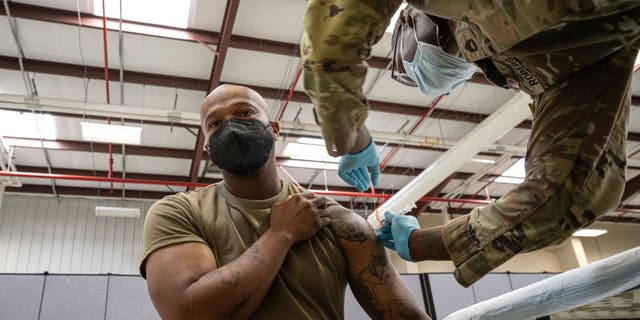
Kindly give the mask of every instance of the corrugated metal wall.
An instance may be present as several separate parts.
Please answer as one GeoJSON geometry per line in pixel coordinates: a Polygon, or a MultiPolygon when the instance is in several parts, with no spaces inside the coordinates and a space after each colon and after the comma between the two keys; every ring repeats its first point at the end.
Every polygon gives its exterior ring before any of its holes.
{"type": "Polygon", "coordinates": [[[0,273],[41,273],[47,271],[51,273],[78,274],[112,273],[119,274],[138,274],[137,264],[141,253],[143,220],[147,210],[153,202],[65,198],[13,195],[5,195],[0,211],[0,273]],[[136,219],[132,218],[115,218],[95,217],[95,205],[121,207],[135,207],[141,209],[141,217],[136,219]]]}

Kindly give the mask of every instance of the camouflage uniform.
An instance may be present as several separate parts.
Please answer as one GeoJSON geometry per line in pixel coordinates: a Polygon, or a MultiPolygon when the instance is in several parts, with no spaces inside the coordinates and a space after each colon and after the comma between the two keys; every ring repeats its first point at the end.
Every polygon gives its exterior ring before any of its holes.
{"type": "MultiPolygon", "coordinates": [[[[492,82],[505,87],[511,81],[517,81],[520,88],[532,96],[533,125],[526,158],[527,177],[524,182],[489,206],[476,208],[468,215],[453,220],[443,227],[443,241],[456,267],[455,276],[462,285],[468,286],[518,253],[535,250],[566,239],[577,229],[618,206],[624,188],[626,160],[625,149],[632,73],[640,42],[640,1],[577,1],[506,1],[472,0],[414,1],[408,2],[430,14],[457,21],[452,29],[463,57],[481,67],[492,82]]],[[[349,143],[366,118],[367,104],[361,88],[366,72],[365,60],[369,55],[371,46],[379,40],[400,1],[364,0],[311,0],[306,15],[302,51],[305,69],[305,87],[316,106],[327,145],[335,150],[349,143]]]]}

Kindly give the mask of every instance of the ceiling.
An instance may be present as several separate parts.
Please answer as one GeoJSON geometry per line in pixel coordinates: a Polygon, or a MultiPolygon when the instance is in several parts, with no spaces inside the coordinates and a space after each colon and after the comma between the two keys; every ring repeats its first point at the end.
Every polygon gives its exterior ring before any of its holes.
{"type": "MultiPolygon", "coordinates": [[[[252,87],[265,96],[274,117],[282,110],[299,68],[297,44],[302,32],[302,19],[307,3],[293,0],[280,1],[242,0],[235,9],[224,1],[192,0],[186,29],[128,21],[122,22],[122,35],[117,18],[107,20],[107,54],[110,71],[109,91],[111,104],[137,111],[137,116],[111,119],[115,122],[142,127],[141,145],[113,146],[113,177],[160,181],[212,183],[221,177],[208,163],[206,154],[195,152],[199,127],[193,124],[175,120],[153,121],[139,120],[145,113],[178,112],[183,116],[196,113],[207,91],[214,83],[235,83],[252,87]],[[121,67],[124,75],[123,82],[118,81],[121,67]]],[[[386,34],[374,48],[365,85],[371,105],[367,126],[393,142],[379,144],[382,160],[397,149],[383,171],[377,193],[394,194],[512,97],[517,92],[488,85],[478,76],[440,100],[435,109],[411,134],[423,143],[399,143],[430,107],[434,99],[423,95],[415,88],[407,87],[393,81],[385,71],[390,47],[390,34],[386,34]]],[[[104,104],[104,114],[109,114],[104,80],[105,52],[101,17],[93,15],[93,0],[79,0],[81,27],[75,0],[22,0],[9,3],[23,53],[24,68],[39,97],[70,103],[104,104]]],[[[55,136],[40,140],[38,136],[26,136],[17,131],[2,132],[7,153],[12,151],[17,171],[107,177],[109,168],[108,144],[83,141],[80,126],[81,121],[105,122],[105,117],[82,112],[81,108],[66,112],[45,111],[36,104],[35,113],[48,113],[55,124],[55,136]]],[[[486,150],[474,158],[496,163],[468,161],[433,190],[426,190],[430,196],[470,199],[496,198],[514,188],[514,184],[490,182],[523,156],[532,122],[525,120],[493,144],[506,147],[510,153],[486,150]]],[[[305,187],[338,191],[355,191],[338,178],[334,162],[312,161],[293,161],[283,153],[289,144],[299,142],[301,138],[320,137],[317,131],[295,132],[295,125],[314,127],[313,107],[303,91],[302,83],[298,81],[281,119],[293,128],[276,146],[284,180],[292,178],[305,187]]],[[[186,188],[179,186],[153,185],[130,182],[125,184],[88,181],[20,178],[21,187],[7,187],[8,192],[155,199],[186,188]]],[[[0,9],[0,96],[27,95],[19,64],[19,52],[14,40],[6,11],[0,9]]],[[[640,209],[640,106],[640,75],[636,74],[633,83],[634,106],[631,111],[628,151],[631,156],[624,207],[635,210],[640,209]]],[[[379,198],[335,196],[345,205],[366,213],[378,203],[379,198]]],[[[604,219],[620,222],[639,222],[639,212],[612,212],[604,219]]],[[[465,215],[475,204],[451,203],[449,213],[465,215]]],[[[414,213],[438,213],[435,203],[421,202],[414,213]]],[[[10,103],[0,99],[0,109],[13,109],[10,103]]]]}

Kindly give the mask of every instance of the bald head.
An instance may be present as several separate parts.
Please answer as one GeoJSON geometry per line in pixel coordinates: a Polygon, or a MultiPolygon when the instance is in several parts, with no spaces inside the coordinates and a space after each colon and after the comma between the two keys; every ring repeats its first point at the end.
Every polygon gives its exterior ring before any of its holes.
{"type": "Polygon", "coordinates": [[[263,97],[259,93],[252,89],[244,86],[228,84],[223,84],[212,90],[202,103],[200,109],[201,121],[205,119],[206,112],[217,106],[241,101],[250,102],[257,107],[261,108],[265,115],[268,114],[268,109],[267,104],[263,97]]]}
{"type": "MultiPolygon", "coordinates": [[[[236,85],[225,84],[217,87],[205,98],[201,105],[200,111],[201,121],[201,126],[206,135],[207,140],[217,129],[223,122],[231,118],[240,119],[256,119],[266,124],[269,123],[268,110],[267,104],[263,97],[257,92],[247,87],[236,85]]],[[[276,132],[280,129],[274,127],[276,132]]]]}

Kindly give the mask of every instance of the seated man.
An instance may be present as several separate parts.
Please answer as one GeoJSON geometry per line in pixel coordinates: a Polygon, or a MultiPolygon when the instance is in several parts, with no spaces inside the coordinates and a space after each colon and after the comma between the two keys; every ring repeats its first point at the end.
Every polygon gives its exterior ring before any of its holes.
{"type": "Polygon", "coordinates": [[[212,160],[222,169],[224,181],[195,191],[169,196],[159,201],[149,210],[144,227],[144,251],[140,271],[147,280],[150,296],[160,315],[166,319],[220,319],[224,318],[257,319],[343,319],[344,294],[347,282],[361,305],[373,319],[429,319],[418,306],[387,257],[373,230],[365,220],[329,199],[318,197],[278,178],[274,145],[279,136],[279,124],[268,120],[265,101],[257,92],[245,87],[225,85],[217,88],[205,99],[201,107],[201,124],[207,138],[207,150],[212,160]]]}

